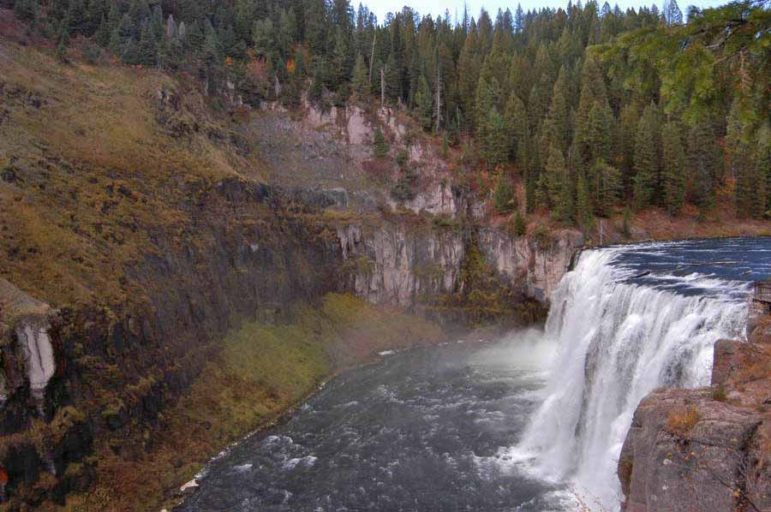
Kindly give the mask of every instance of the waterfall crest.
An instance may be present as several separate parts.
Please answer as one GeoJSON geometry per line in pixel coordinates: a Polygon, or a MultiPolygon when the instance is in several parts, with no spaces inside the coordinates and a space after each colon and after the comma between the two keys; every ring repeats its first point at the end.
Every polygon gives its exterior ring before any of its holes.
{"type": "Polygon", "coordinates": [[[582,253],[575,269],[564,276],[552,298],[552,308],[546,324],[545,338],[559,347],[545,392],[546,398],[533,417],[519,445],[513,449],[514,455],[540,477],[573,483],[581,499],[593,509],[617,510],[621,495],[616,470],[617,460],[636,407],[644,396],[658,387],[695,387],[709,384],[714,343],[719,339],[743,336],[747,311],[746,302],[727,297],[681,294],[666,288],[637,283],[629,271],[614,263],[624,248],[609,248],[582,253]]]}

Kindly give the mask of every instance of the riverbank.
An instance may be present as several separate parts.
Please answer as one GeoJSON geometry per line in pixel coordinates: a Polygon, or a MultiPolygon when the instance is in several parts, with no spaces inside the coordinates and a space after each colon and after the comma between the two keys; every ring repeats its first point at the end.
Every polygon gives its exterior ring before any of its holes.
{"type": "Polygon", "coordinates": [[[193,477],[207,461],[225,447],[252,431],[269,426],[319,388],[321,383],[344,368],[367,362],[382,350],[437,343],[443,339],[443,331],[437,324],[392,308],[376,307],[350,295],[328,294],[316,305],[297,306],[290,314],[291,321],[272,324],[258,321],[246,322],[229,333],[223,341],[222,350],[209,361],[177,403],[163,412],[154,431],[146,435],[142,446],[116,451],[108,444],[97,445],[94,450],[97,460],[95,489],[67,498],[68,510],[156,510],[176,503],[179,486],[193,477]]]}

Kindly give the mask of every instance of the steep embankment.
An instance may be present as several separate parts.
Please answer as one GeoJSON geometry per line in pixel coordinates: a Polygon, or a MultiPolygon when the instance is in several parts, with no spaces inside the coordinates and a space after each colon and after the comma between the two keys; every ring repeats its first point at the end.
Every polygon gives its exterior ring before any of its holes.
{"type": "Polygon", "coordinates": [[[715,346],[711,387],[699,389],[666,389],[651,393],[638,406],[619,459],[618,473],[626,500],[622,508],[628,512],[650,512],[661,510],[726,511],[763,511],[771,509],[771,379],[771,316],[767,305],[756,301],[748,329],[748,342],[721,339],[715,346]]]}
{"type": "Polygon", "coordinates": [[[216,109],[187,82],[153,70],[61,63],[48,53],[3,39],[0,43],[0,246],[0,350],[3,359],[0,374],[0,466],[9,478],[4,490],[12,509],[26,504],[45,508],[64,503],[92,510],[152,509],[222,445],[267,421],[308,392],[335,369],[362,361],[381,348],[436,341],[441,334],[435,325],[384,306],[392,304],[464,321],[537,316],[536,307],[514,307],[526,297],[545,298],[581,237],[573,232],[527,238],[481,227],[479,218],[467,218],[468,201],[453,191],[447,171],[428,145],[406,146],[406,129],[387,110],[376,113],[348,110],[332,124],[311,108],[297,121],[287,113],[216,109]],[[419,175],[413,197],[395,203],[388,191],[402,171],[395,158],[371,159],[372,127],[381,122],[395,153],[405,151],[419,175]],[[307,140],[317,140],[312,162],[297,160],[298,149],[307,140]],[[267,144],[274,123],[289,125],[283,143],[267,144]],[[346,295],[328,293],[352,291],[382,306],[378,309],[346,295]],[[319,137],[306,140],[298,129],[310,126],[319,137]],[[371,166],[389,168],[386,178],[372,175],[371,166]],[[245,321],[242,330],[225,334],[245,321]]]}

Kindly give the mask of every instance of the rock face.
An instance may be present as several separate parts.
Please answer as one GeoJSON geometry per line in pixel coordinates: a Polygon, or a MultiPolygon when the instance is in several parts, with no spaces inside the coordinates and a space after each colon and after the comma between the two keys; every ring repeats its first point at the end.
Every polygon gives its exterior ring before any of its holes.
{"type": "Polygon", "coordinates": [[[748,341],[720,340],[715,345],[712,388],[690,390],[674,389],[657,391],[645,398],[637,408],[619,460],[618,473],[626,499],[622,509],[627,512],[647,512],[680,510],[712,512],[733,511],[771,511],[771,410],[771,316],[755,319],[748,341]]]}
{"type": "MultiPolygon", "coordinates": [[[[281,318],[295,301],[310,302],[331,291],[351,291],[375,303],[418,308],[424,299],[462,289],[461,269],[470,243],[458,225],[438,226],[428,218],[413,215],[340,222],[323,214],[325,208],[340,208],[347,199],[343,191],[284,190],[236,178],[190,184],[184,219],[174,237],[162,230],[147,232],[151,248],[125,272],[127,280],[138,291],[135,302],[107,310],[93,304],[52,310],[4,281],[0,287],[0,356],[0,464],[10,475],[6,491],[16,505],[60,498],[73,489],[89,487],[92,472],[82,459],[92,451],[94,441],[106,445],[120,457],[141,458],[149,432],[166,406],[174,402],[217,349],[217,340],[240,318],[259,317],[268,321],[281,318]],[[40,443],[30,434],[33,423],[46,441],[40,443]],[[33,490],[44,474],[48,486],[45,491],[33,490]]],[[[479,236],[479,245],[501,277],[523,292],[530,290],[542,300],[567,266],[569,248],[580,242],[573,236],[561,236],[546,248],[533,241],[508,239],[504,233],[492,232],[479,236]]]]}
{"type": "MultiPolygon", "coordinates": [[[[411,229],[404,223],[385,223],[373,229],[359,224],[338,227],[337,233],[354,292],[374,303],[389,303],[412,308],[428,297],[455,292],[461,288],[460,273],[468,242],[461,231],[456,229],[411,229]]],[[[582,242],[580,233],[568,230],[554,234],[547,243],[540,243],[529,237],[514,237],[497,229],[481,229],[479,235],[479,247],[492,267],[507,284],[525,296],[546,304],[552,291],[567,270],[572,256],[582,242]]]]}
{"type": "Polygon", "coordinates": [[[564,230],[553,233],[545,240],[538,241],[532,237],[514,237],[500,230],[486,229],[480,233],[480,244],[486,256],[502,276],[507,277],[511,283],[519,283],[524,286],[524,294],[543,303],[548,302],[550,295],[568,269],[572,257],[583,242],[582,234],[572,230],[564,230]]]}
{"type": "Polygon", "coordinates": [[[26,367],[29,386],[33,397],[39,400],[43,399],[46,387],[49,381],[54,374],[55,366],[53,355],[53,349],[48,332],[48,327],[44,321],[29,319],[24,319],[16,328],[16,336],[24,356],[24,362],[26,367]]]}
{"type": "Polygon", "coordinates": [[[49,334],[50,327],[48,317],[51,311],[48,305],[31,297],[4,279],[0,279],[0,322],[4,319],[5,326],[0,323],[0,339],[4,330],[11,343],[4,346],[0,345],[1,351],[5,363],[4,368],[0,367],[0,409],[4,406],[11,396],[23,389],[28,391],[38,405],[42,404],[47,386],[55,371],[54,351],[49,334]]]}
{"type": "Polygon", "coordinates": [[[405,225],[387,224],[381,227],[363,231],[361,225],[351,225],[337,229],[343,257],[347,263],[354,292],[374,303],[388,303],[408,307],[414,306],[421,297],[451,292],[458,284],[459,269],[464,253],[463,237],[458,233],[449,231],[410,232],[405,225]]]}
{"type": "Polygon", "coordinates": [[[629,512],[645,512],[670,510],[729,511],[737,509],[748,488],[747,472],[750,468],[750,447],[762,419],[758,413],[713,400],[708,390],[700,391],[670,389],[650,394],[638,407],[620,457],[619,473],[627,500],[624,509],[629,512]]]}
{"type": "Polygon", "coordinates": [[[180,394],[216,349],[217,340],[237,319],[258,316],[268,319],[279,318],[294,301],[308,301],[331,291],[343,290],[339,277],[340,249],[334,232],[323,224],[289,212],[287,205],[296,201],[295,195],[237,179],[228,179],[192,190],[188,222],[181,235],[184,243],[165,232],[148,233],[154,247],[126,273],[142,295],[134,303],[108,312],[98,306],[63,307],[56,312],[7,283],[0,280],[0,466],[9,474],[6,490],[15,503],[39,504],[43,500],[59,499],[76,485],[89,485],[88,468],[81,459],[92,450],[92,438],[109,443],[116,454],[129,458],[142,456],[144,433],[155,425],[163,408],[180,394]],[[35,487],[41,475],[48,475],[45,491],[35,487]]]}

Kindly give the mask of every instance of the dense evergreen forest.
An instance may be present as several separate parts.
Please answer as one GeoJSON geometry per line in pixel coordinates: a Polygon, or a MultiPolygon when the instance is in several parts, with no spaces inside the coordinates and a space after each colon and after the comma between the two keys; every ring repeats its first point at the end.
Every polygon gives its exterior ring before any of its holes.
{"type": "Polygon", "coordinates": [[[363,5],[355,9],[345,0],[18,0],[12,3],[17,16],[33,30],[55,40],[63,59],[72,41],[84,41],[85,57],[96,60],[107,51],[125,64],[159,67],[196,76],[212,95],[230,85],[252,106],[269,99],[296,107],[305,93],[310,101],[325,108],[358,99],[400,105],[412,112],[423,128],[443,138],[445,144],[462,148],[464,173],[471,177],[481,169],[497,174],[496,204],[505,211],[513,184],[524,183],[527,211],[548,207],[560,221],[588,228],[596,215],[607,216],[615,209],[660,206],[676,216],[687,201],[708,212],[720,192],[734,193],[738,216],[762,218],[771,211],[771,128],[769,124],[771,29],[769,2],[744,0],[713,9],[689,8],[686,17],[673,0],[663,6],[625,10],[594,2],[569,4],[563,9],[499,11],[494,17],[482,10],[475,18],[464,12],[462,18],[421,16],[408,6],[380,21],[363,5]]]}

